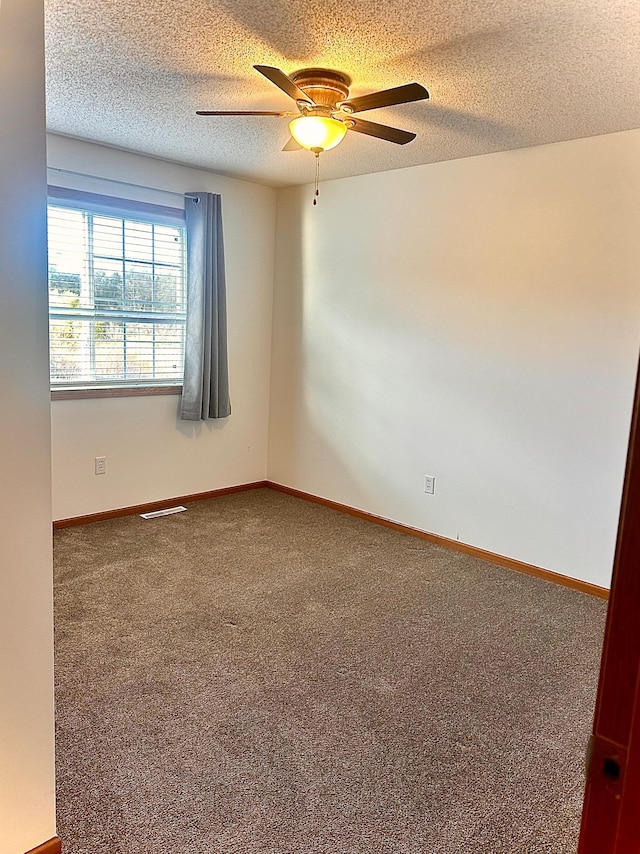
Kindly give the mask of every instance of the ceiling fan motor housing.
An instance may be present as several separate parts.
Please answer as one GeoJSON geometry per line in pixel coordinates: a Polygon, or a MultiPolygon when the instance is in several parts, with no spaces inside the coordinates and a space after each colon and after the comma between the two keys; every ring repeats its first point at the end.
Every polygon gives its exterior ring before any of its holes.
{"type": "Polygon", "coordinates": [[[290,76],[291,81],[309,96],[310,100],[317,105],[326,107],[332,111],[338,109],[338,103],[348,97],[351,79],[348,75],[328,69],[318,68],[305,68],[297,71],[290,76]]]}

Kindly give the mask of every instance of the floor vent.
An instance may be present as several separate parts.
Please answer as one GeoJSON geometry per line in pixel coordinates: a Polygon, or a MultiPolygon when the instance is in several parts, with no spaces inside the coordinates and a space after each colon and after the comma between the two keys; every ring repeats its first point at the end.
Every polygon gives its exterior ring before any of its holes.
{"type": "Polygon", "coordinates": [[[182,512],[186,512],[187,508],[183,506],[177,506],[147,513],[140,514],[140,517],[144,519],[152,519],[165,516],[171,515],[182,512]]]}

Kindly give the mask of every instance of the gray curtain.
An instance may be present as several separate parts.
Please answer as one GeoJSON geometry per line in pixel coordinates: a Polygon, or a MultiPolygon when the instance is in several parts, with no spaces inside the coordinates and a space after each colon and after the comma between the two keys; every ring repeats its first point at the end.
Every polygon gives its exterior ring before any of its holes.
{"type": "Polygon", "coordinates": [[[220,195],[208,193],[189,193],[185,198],[187,241],[187,305],[184,379],[180,415],[183,420],[198,420],[227,418],[231,411],[229,393],[227,351],[226,296],[221,201],[220,195]]]}

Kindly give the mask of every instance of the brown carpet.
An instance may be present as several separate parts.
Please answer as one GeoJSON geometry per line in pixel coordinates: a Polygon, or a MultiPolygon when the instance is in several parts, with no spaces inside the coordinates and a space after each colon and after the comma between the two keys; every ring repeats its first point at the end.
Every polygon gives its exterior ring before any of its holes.
{"type": "Polygon", "coordinates": [[[563,854],[575,851],[581,806],[584,748],[590,729],[606,606],[603,602],[269,490],[259,490],[190,505],[187,513],[148,522],[134,517],[60,531],[55,537],[56,605],[58,817],[65,854],[294,854],[563,854]]]}

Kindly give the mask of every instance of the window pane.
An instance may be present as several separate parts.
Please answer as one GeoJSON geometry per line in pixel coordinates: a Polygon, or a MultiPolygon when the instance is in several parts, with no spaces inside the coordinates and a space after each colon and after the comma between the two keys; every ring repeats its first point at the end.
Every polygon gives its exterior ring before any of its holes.
{"type": "Polygon", "coordinates": [[[123,253],[123,234],[122,219],[115,217],[110,217],[93,215],[93,255],[104,256],[111,258],[121,258],[123,253]]]}
{"type": "Polygon", "coordinates": [[[75,381],[80,379],[81,365],[78,357],[82,348],[81,337],[81,322],[77,320],[52,320],[50,324],[50,350],[51,376],[52,380],[70,380],[75,381]]]}
{"type": "Polygon", "coordinates": [[[145,378],[150,379],[154,377],[154,342],[152,325],[143,324],[127,323],[125,327],[126,343],[126,375],[130,378],[140,379],[145,378]]]}
{"type": "Polygon", "coordinates": [[[90,382],[93,377],[93,365],[92,361],[93,353],[91,344],[93,337],[93,324],[90,319],[70,315],[67,319],[52,320],[50,324],[50,336],[51,368],[52,379],[79,382],[90,382]]]}
{"type": "Polygon", "coordinates": [[[157,264],[165,264],[177,266],[182,266],[182,255],[183,249],[180,229],[167,226],[155,226],[154,243],[154,259],[157,264]]]}
{"type": "Polygon", "coordinates": [[[54,305],[66,305],[74,297],[79,298],[84,278],[86,284],[86,272],[85,219],[81,211],[58,208],[51,208],[48,219],[49,249],[49,284],[50,302],[54,305]]]}
{"type": "Polygon", "coordinates": [[[93,261],[94,269],[93,273],[94,301],[96,309],[107,308],[114,309],[123,307],[124,291],[123,268],[121,261],[94,257],[93,261]]]}
{"type": "Polygon", "coordinates": [[[123,332],[124,324],[120,322],[108,322],[98,321],[95,326],[95,380],[100,381],[117,380],[124,376],[124,341],[123,332]]]}
{"type": "Polygon", "coordinates": [[[126,259],[153,262],[153,226],[149,223],[124,220],[125,246],[125,255],[126,259]]]}
{"type": "Polygon", "coordinates": [[[153,281],[153,267],[150,265],[143,265],[127,262],[125,266],[126,301],[128,310],[141,311],[148,311],[153,309],[154,292],[153,281]]]}
{"type": "Polygon", "coordinates": [[[185,297],[182,270],[171,267],[164,267],[159,265],[155,265],[155,298],[157,310],[165,312],[168,311],[185,311],[185,297]]]}

